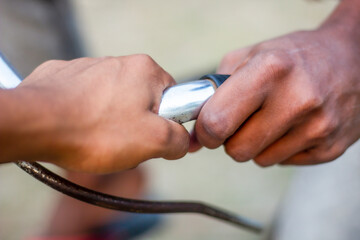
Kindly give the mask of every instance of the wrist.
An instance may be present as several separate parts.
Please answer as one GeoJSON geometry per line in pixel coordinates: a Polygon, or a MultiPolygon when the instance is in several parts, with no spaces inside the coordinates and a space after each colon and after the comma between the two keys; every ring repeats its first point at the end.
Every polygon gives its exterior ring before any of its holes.
{"type": "Polygon", "coordinates": [[[8,90],[2,90],[0,93],[0,107],[2,115],[0,118],[0,146],[1,150],[0,155],[0,162],[7,162],[21,160],[29,161],[44,160],[50,157],[51,147],[51,136],[52,131],[49,132],[51,123],[49,116],[49,108],[46,107],[46,102],[42,101],[36,92],[25,88],[19,87],[19,88],[8,90]]]}
{"type": "Polygon", "coordinates": [[[320,31],[331,32],[336,34],[337,36],[350,38],[358,42],[360,39],[360,1],[356,0],[342,0],[333,12],[318,29],[320,31]]]}

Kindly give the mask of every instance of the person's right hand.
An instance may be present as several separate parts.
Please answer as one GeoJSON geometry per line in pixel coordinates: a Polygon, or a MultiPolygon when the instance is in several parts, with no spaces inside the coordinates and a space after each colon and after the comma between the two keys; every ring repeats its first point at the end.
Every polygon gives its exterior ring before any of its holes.
{"type": "MultiPolygon", "coordinates": [[[[332,21],[332,18],[317,30],[297,32],[231,52],[224,59],[220,65],[218,73],[231,75],[228,79],[205,104],[198,117],[192,137],[190,151],[195,151],[202,146],[209,148],[216,148],[224,144],[225,150],[233,159],[239,162],[244,162],[252,159],[260,166],[271,166],[275,164],[308,165],[329,162],[339,157],[355,142],[360,138],[360,77],[359,64],[360,60],[358,39],[354,33],[358,33],[359,18],[352,18],[354,31],[344,30],[344,25],[352,29],[348,23],[332,21]]],[[[356,5],[349,5],[349,9],[357,7],[360,14],[360,5],[358,1],[356,5]]],[[[343,13],[347,16],[348,12],[343,13]]]]}
{"type": "Polygon", "coordinates": [[[165,119],[157,115],[163,91],[175,83],[172,77],[146,55],[132,55],[134,56],[97,58],[84,58],[71,61],[50,61],[43,64],[24,80],[18,88],[7,92],[8,98],[14,104],[19,103],[13,111],[11,120],[2,117],[1,121],[8,120],[7,124],[11,121],[13,126],[9,128],[14,130],[0,136],[0,145],[3,152],[0,156],[1,161],[32,160],[49,161],[67,169],[100,173],[104,173],[133,168],[143,161],[152,158],[162,157],[168,159],[177,159],[186,154],[189,143],[189,136],[185,128],[179,124],[165,119]]]}

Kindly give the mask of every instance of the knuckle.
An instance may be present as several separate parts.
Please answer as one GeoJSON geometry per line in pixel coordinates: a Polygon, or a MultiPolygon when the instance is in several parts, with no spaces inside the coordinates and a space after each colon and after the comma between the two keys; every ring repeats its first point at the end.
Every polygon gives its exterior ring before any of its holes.
{"type": "Polygon", "coordinates": [[[295,102],[296,102],[295,109],[295,115],[300,116],[301,116],[314,110],[321,108],[322,104],[323,106],[323,101],[319,95],[314,93],[314,91],[310,90],[306,92],[308,93],[302,93],[304,92],[297,93],[297,96],[295,102]]]}
{"type": "Polygon", "coordinates": [[[326,155],[322,152],[316,152],[312,154],[313,162],[318,164],[320,163],[327,162],[328,160],[326,155]]]}
{"type": "Polygon", "coordinates": [[[111,67],[114,67],[119,66],[120,62],[120,60],[118,58],[114,57],[105,57],[102,62],[107,65],[111,67]]]}
{"type": "Polygon", "coordinates": [[[228,145],[230,144],[225,144],[224,148],[227,155],[228,155],[235,160],[235,161],[240,162],[240,158],[238,158],[238,151],[235,147],[231,146],[228,145]]]}
{"type": "Polygon", "coordinates": [[[304,98],[304,100],[301,105],[304,110],[313,110],[319,108],[322,104],[323,103],[320,97],[314,94],[310,94],[310,95],[304,98]]]}
{"type": "Polygon", "coordinates": [[[95,59],[97,58],[86,57],[82,57],[77,59],[71,60],[71,62],[74,61],[85,61],[83,62],[87,61],[90,61],[95,59]]]}
{"type": "Polygon", "coordinates": [[[278,78],[282,77],[290,72],[293,66],[293,62],[291,58],[285,51],[281,50],[270,50],[272,51],[261,52],[257,54],[256,58],[259,58],[262,63],[267,71],[268,69],[268,74],[273,78],[278,78]]]}
{"type": "Polygon", "coordinates": [[[166,71],[162,71],[161,78],[162,82],[165,88],[166,87],[172,86],[176,84],[176,82],[172,76],[167,72],[166,71]]]}
{"type": "Polygon", "coordinates": [[[221,61],[220,66],[224,65],[235,64],[238,60],[237,54],[234,52],[230,52],[228,53],[223,57],[221,61]]]}
{"type": "Polygon", "coordinates": [[[317,152],[313,152],[312,156],[313,160],[314,163],[318,164],[328,162],[332,160],[330,157],[332,157],[325,151],[315,151],[317,152]]]}
{"type": "Polygon", "coordinates": [[[273,162],[274,161],[265,157],[260,154],[260,155],[257,156],[253,158],[254,162],[259,166],[262,167],[266,167],[270,166],[274,164],[273,162]]]}
{"type": "Polygon", "coordinates": [[[329,117],[325,117],[323,118],[318,120],[310,129],[309,137],[312,139],[316,139],[320,140],[328,138],[337,128],[337,126],[336,121],[335,121],[329,117]]]}
{"type": "Polygon", "coordinates": [[[49,60],[44,63],[39,66],[41,66],[54,65],[65,62],[64,60],[49,60]]]}
{"type": "Polygon", "coordinates": [[[345,152],[347,148],[343,144],[337,143],[338,144],[334,144],[330,149],[329,153],[330,153],[329,157],[329,161],[335,160],[336,159],[345,153],[345,152]]]}
{"type": "Polygon", "coordinates": [[[67,61],[61,60],[49,60],[45,62],[38,66],[34,71],[34,72],[37,71],[41,70],[50,66],[62,64],[66,62],[67,61]]]}
{"type": "Polygon", "coordinates": [[[134,60],[139,62],[145,65],[154,65],[156,64],[152,57],[146,54],[136,54],[138,55],[134,55],[134,60]]]}
{"type": "Polygon", "coordinates": [[[99,58],[103,61],[110,60],[114,58],[115,58],[117,57],[109,56],[106,56],[99,58]]]}
{"type": "Polygon", "coordinates": [[[130,56],[130,59],[129,64],[133,66],[132,67],[136,66],[146,73],[147,74],[154,77],[154,79],[158,79],[159,76],[164,76],[166,72],[154,61],[152,57],[146,54],[136,54],[138,55],[134,55],[130,56]]]}
{"type": "Polygon", "coordinates": [[[263,167],[268,167],[270,166],[274,164],[272,163],[271,163],[262,158],[254,158],[254,161],[258,166],[263,167]]]}
{"type": "Polygon", "coordinates": [[[249,160],[252,159],[253,155],[250,151],[239,148],[239,147],[240,146],[227,143],[224,147],[225,148],[225,152],[237,162],[244,162],[249,160]]]}
{"type": "MultiPolygon", "coordinates": [[[[95,66],[90,67],[89,70],[91,71],[95,71],[100,69],[101,68],[108,70],[109,68],[114,69],[118,69],[116,68],[120,67],[121,62],[118,58],[109,56],[108,56],[98,59],[100,60],[93,65],[95,66]],[[93,70],[90,70],[91,69],[93,70]]],[[[88,59],[90,59],[89,57],[88,59]]]]}
{"type": "Polygon", "coordinates": [[[328,162],[336,159],[342,155],[346,150],[346,146],[340,143],[336,143],[324,150],[324,154],[323,152],[324,157],[323,161],[328,162]]]}
{"type": "Polygon", "coordinates": [[[221,113],[214,113],[210,111],[204,111],[200,118],[201,128],[205,131],[206,135],[207,135],[214,139],[223,141],[231,135],[232,130],[229,123],[228,117],[221,113]]]}
{"type": "Polygon", "coordinates": [[[342,155],[346,150],[346,146],[343,145],[339,143],[335,144],[334,144],[328,147],[323,147],[325,146],[320,147],[312,152],[313,161],[316,163],[323,163],[332,161],[336,159],[342,155]]]}

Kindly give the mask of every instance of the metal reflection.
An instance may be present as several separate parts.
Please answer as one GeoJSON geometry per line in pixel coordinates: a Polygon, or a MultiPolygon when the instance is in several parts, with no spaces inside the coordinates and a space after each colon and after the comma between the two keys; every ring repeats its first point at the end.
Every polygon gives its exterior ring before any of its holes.
{"type": "Polygon", "coordinates": [[[196,119],[202,107],[207,100],[214,94],[215,90],[214,83],[209,80],[198,80],[176,85],[166,90],[163,95],[159,110],[159,115],[163,117],[174,121],[179,123],[183,123],[192,120],[196,119]]]}

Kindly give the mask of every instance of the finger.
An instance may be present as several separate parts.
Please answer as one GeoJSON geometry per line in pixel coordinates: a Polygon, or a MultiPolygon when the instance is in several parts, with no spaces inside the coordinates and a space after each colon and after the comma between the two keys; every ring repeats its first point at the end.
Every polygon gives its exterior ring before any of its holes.
{"type": "Polygon", "coordinates": [[[146,80],[147,86],[158,88],[159,86],[165,88],[174,85],[176,83],[172,76],[161,67],[153,58],[148,55],[144,54],[137,54],[124,57],[127,59],[124,64],[129,66],[129,73],[133,73],[131,75],[137,76],[133,81],[139,82],[143,85],[145,79],[152,80],[147,82],[146,80]]]}
{"type": "Polygon", "coordinates": [[[174,78],[159,65],[149,56],[144,54],[139,54],[135,55],[131,55],[124,58],[127,60],[123,63],[128,66],[124,68],[128,70],[128,75],[131,76],[131,81],[126,81],[126,84],[132,85],[132,87],[139,89],[139,93],[141,89],[147,92],[151,89],[148,101],[144,101],[149,109],[154,113],[158,113],[159,107],[164,90],[176,84],[174,78]]]}
{"type": "Polygon", "coordinates": [[[346,145],[344,140],[344,142],[340,141],[335,141],[331,146],[327,146],[326,144],[316,146],[294,155],[279,164],[284,165],[311,165],[325,163],[336,159],[342,155],[346,150],[347,148],[347,143],[346,145]]]}
{"type": "Polygon", "coordinates": [[[248,118],[256,111],[260,108],[268,94],[272,83],[275,79],[283,77],[289,70],[289,64],[282,61],[272,55],[259,54],[252,59],[244,66],[239,69],[225,82],[219,87],[215,93],[203,107],[196,123],[196,130],[199,142],[204,146],[211,148],[215,148],[219,146],[239,128],[244,122],[248,118]]]}
{"type": "Polygon", "coordinates": [[[217,72],[219,74],[231,74],[238,68],[245,65],[247,63],[251,56],[249,53],[251,52],[252,47],[247,47],[235,51],[229,52],[231,53],[226,54],[219,65],[217,72]]]}
{"type": "MultiPolygon", "coordinates": [[[[258,155],[265,149],[279,139],[293,126],[295,119],[291,119],[287,114],[282,114],[276,111],[273,106],[268,106],[256,113],[249,119],[242,126],[225,144],[225,149],[228,154],[237,161],[242,162],[247,161],[254,158],[258,155]]],[[[261,160],[259,164],[263,163],[261,160]]]]}
{"type": "Polygon", "coordinates": [[[312,110],[301,118],[297,117],[299,122],[301,123],[294,127],[286,135],[259,154],[254,160],[260,165],[266,166],[285,161],[297,153],[307,150],[318,155],[317,152],[323,148],[325,150],[317,158],[331,157],[331,155],[337,156],[342,150],[335,147],[348,146],[343,144],[336,140],[338,132],[337,129],[337,122],[334,117],[328,115],[321,109],[317,110],[312,110]]]}
{"type": "Polygon", "coordinates": [[[315,162],[315,160],[314,155],[313,157],[311,153],[310,155],[309,149],[308,151],[304,151],[296,154],[287,159],[280,163],[282,165],[307,165],[314,164],[315,162]]]}
{"type": "Polygon", "coordinates": [[[282,162],[287,159],[296,154],[310,148],[314,147],[315,142],[309,141],[304,133],[308,132],[308,128],[311,127],[311,124],[304,124],[291,130],[284,136],[271,145],[258,155],[254,157],[254,161],[258,164],[262,166],[269,166],[278,163],[282,162]]]}
{"type": "Polygon", "coordinates": [[[152,139],[152,143],[153,147],[152,156],[150,157],[161,157],[169,160],[176,159],[183,157],[188,152],[190,139],[189,133],[187,131],[182,125],[177,123],[170,120],[165,119],[154,114],[148,119],[152,129],[150,138],[152,139]]]}
{"type": "Polygon", "coordinates": [[[202,146],[197,139],[196,134],[196,133],[195,129],[193,129],[190,134],[190,140],[189,151],[190,153],[195,152],[201,149],[202,147],[202,146]]]}

